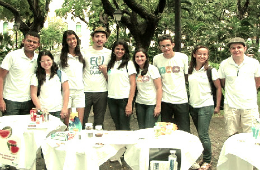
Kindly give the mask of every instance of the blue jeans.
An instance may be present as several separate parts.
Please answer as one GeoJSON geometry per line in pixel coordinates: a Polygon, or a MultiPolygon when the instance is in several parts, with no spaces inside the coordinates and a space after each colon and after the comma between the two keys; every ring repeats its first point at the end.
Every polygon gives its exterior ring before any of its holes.
{"type": "Polygon", "coordinates": [[[178,130],[182,130],[187,132],[190,133],[190,122],[189,111],[189,107],[188,103],[178,104],[174,104],[163,102],[161,104],[161,121],[164,122],[171,122],[176,124],[178,128],[178,130]]]}
{"type": "Polygon", "coordinates": [[[130,130],[130,116],[126,116],[125,110],[128,100],[128,98],[122,99],[118,99],[108,98],[108,105],[110,112],[112,118],[115,124],[116,130],[130,130]]]}
{"type": "Polygon", "coordinates": [[[104,116],[106,112],[107,104],[107,98],[108,92],[85,92],[85,105],[83,123],[83,130],[85,127],[85,123],[89,122],[88,121],[89,116],[91,108],[93,105],[94,118],[94,122],[93,127],[95,127],[97,125],[102,125],[102,126],[104,130],[103,124],[104,120],[104,116]]]}
{"type": "Polygon", "coordinates": [[[136,103],[136,111],[138,123],[140,129],[149,128],[153,128],[158,119],[158,117],[154,117],[154,111],[155,105],[148,105],[136,103]]]}
{"type": "Polygon", "coordinates": [[[6,104],[6,110],[3,114],[4,116],[9,115],[23,115],[30,114],[30,110],[34,107],[34,105],[32,101],[32,100],[27,101],[23,102],[17,102],[5,99],[4,100],[6,104]]]}
{"type": "Polygon", "coordinates": [[[212,116],[214,112],[214,107],[213,105],[211,106],[207,106],[199,108],[194,108],[190,106],[190,114],[193,120],[194,124],[196,128],[200,139],[202,143],[204,149],[203,154],[203,162],[211,163],[211,143],[208,131],[209,131],[209,127],[212,116]]]}

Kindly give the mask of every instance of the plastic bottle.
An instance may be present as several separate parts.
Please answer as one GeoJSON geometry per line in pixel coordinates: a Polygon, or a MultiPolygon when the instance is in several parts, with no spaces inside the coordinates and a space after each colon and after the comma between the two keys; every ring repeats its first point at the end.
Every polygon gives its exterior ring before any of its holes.
{"type": "Polygon", "coordinates": [[[169,164],[169,170],[177,170],[178,164],[177,160],[177,156],[175,155],[176,151],[177,150],[170,150],[170,154],[171,153],[168,158],[169,164]]]}

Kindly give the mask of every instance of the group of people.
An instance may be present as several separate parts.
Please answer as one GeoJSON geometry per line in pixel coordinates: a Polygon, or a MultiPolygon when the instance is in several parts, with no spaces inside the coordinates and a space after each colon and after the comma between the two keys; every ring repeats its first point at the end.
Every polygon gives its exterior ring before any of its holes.
{"type": "Polygon", "coordinates": [[[42,50],[38,55],[34,52],[40,46],[40,36],[34,32],[28,32],[23,41],[23,48],[8,53],[1,64],[0,73],[0,109],[4,115],[15,115],[28,114],[33,107],[40,109],[47,109],[49,113],[62,119],[68,126],[69,116],[72,108],[76,108],[80,120],[83,126],[88,120],[91,108],[93,105],[94,119],[94,125],[103,125],[107,104],[117,130],[130,130],[130,116],[133,112],[133,108],[135,103],[136,112],[139,128],[150,128],[154,126],[161,114],[161,122],[171,122],[177,124],[179,130],[190,132],[190,115],[194,123],[204,148],[202,164],[198,168],[202,170],[207,169],[211,166],[211,144],[208,132],[212,115],[219,112],[222,93],[222,88],[225,92],[225,99],[224,114],[228,135],[236,134],[241,124],[243,132],[250,132],[253,119],[259,116],[257,102],[257,92],[260,82],[260,66],[258,61],[245,55],[247,48],[244,39],[238,37],[231,39],[227,46],[231,53],[230,57],[221,62],[219,70],[209,67],[209,49],[203,45],[196,46],[192,52],[190,63],[186,54],[173,51],[174,43],[170,35],[163,35],[158,38],[159,47],[162,53],[157,55],[153,59],[153,65],[149,61],[149,57],[146,50],[139,48],[134,51],[133,56],[130,55],[128,44],[122,40],[115,41],[111,50],[104,47],[108,37],[106,30],[102,27],[98,27],[91,34],[93,45],[86,50],[80,50],[80,39],[74,31],[70,30],[65,31],[63,35],[61,52],[53,57],[50,51],[42,50]],[[210,81],[214,84],[216,91],[216,107],[214,103],[210,81]],[[207,69],[211,69],[211,81],[207,74],[207,69]],[[188,82],[189,98],[188,98],[186,86],[188,82]]]}

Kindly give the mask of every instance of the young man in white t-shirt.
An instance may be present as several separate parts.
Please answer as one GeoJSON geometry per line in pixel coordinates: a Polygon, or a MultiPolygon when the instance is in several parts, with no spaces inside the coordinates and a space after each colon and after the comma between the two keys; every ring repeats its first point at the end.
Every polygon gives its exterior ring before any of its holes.
{"type": "Polygon", "coordinates": [[[170,35],[166,34],[158,38],[159,45],[162,53],[155,56],[153,60],[153,65],[157,67],[161,75],[162,81],[162,86],[163,94],[161,108],[161,120],[164,122],[172,122],[177,124],[179,130],[183,130],[190,133],[190,127],[189,108],[185,82],[187,80],[188,68],[188,56],[183,53],[173,51],[174,45],[175,45],[170,35]]]}
{"type": "Polygon", "coordinates": [[[242,132],[248,133],[251,132],[251,127],[253,122],[259,117],[257,101],[257,90],[260,85],[260,66],[259,61],[253,58],[246,56],[245,53],[247,48],[245,44],[245,40],[239,37],[235,37],[230,40],[228,44],[229,49],[231,56],[223,61],[221,63],[219,69],[219,79],[220,77],[222,87],[225,89],[224,112],[225,123],[227,128],[228,135],[232,135],[238,133],[239,127],[240,125],[242,128],[242,132]]]}
{"type": "Polygon", "coordinates": [[[29,114],[31,108],[32,110],[33,104],[30,95],[30,81],[31,77],[34,73],[37,65],[37,59],[38,55],[34,51],[39,47],[40,43],[40,37],[38,33],[34,32],[28,32],[22,42],[25,46],[23,48],[13,51],[7,54],[3,61],[1,65],[0,72],[0,109],[3,113],[3,115],[20,115],[29,114]]]}
{"type": "Polygon", "coordinates": [[[103,27],[98,27],[91,33],[93,44],[93,46],[89,47],[85,52],[84,57],[86,64],[83,77],[84,84],[85,100],[85,109],[84,114],[83,125],[88,122],[88,119],[91,108],[93,105],[94,119],[94,125],[103,125],[105,112],[106,112],[108,91],[107,93],[107,83],[106,78],[100,68],[102,67],[105,68],[110,60],[111,56],[111,50],[104,47],[108,37],[108,33],[106,31],[103,27]]]}

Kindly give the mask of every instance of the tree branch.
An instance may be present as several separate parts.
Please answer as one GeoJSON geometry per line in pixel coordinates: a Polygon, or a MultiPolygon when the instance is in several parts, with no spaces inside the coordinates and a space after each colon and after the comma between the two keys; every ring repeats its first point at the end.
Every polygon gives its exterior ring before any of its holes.
{"type": "Polygon", "coordinates": [[[138,14],[143,18],[146,19],[153,20],[156,16],[154,15],[148,11],[141,5],[134,0],[124,0],[125,4],[131,9],[138,14]]]}
{"type": "Polygon", "coordinates": [[[108,15],[113,17],[113,14],[115,10],[112,6],[110,2],[108,1],[110,0],[101,0],[102,2],[105,13],[109,14],[108,15]]]}
{"type": "Polygon", "coordinates": [[[35,9],[34,10],[34,5],[32,1],[33,0],[27,0],[28,3],[30,7],[30,9],[35,17],[36,15],[37,17],[37,13],[35,9]]]}
{"type": "Polygon", "coordinates": [[[10,11],[15,15],[13,16],[20,16],[18,10],[11,5],[5,2],[0,0],[0,5],[4,7],[10,11]]]}
{"type": "Polygon", "coordinates": [[[113,2],[116,7],[116,9],[119,9],[119,6],[117,2],[115,1],[117,0],[113,0],[113,2]]]}
{"type": "Polygon", "coordinates": [[[74,10],[70,13],[76,18],[77,17],[82,21],[87,24],[89,23],[85,20],[86,19],[80,16],[78,16],[75,14],[75,10],[74,10]]]}
{"type": "Polygon", "coordinates": [[[156,15],[160,14],[158,13],[163,13],[166,3],[166,0],[159,0],[158,6],[157,7],[154,13],[156,15]]]}

